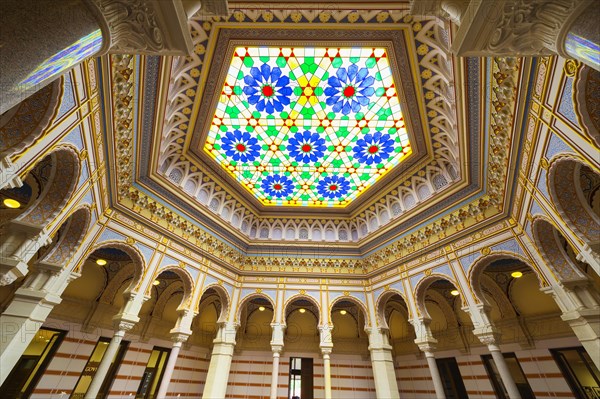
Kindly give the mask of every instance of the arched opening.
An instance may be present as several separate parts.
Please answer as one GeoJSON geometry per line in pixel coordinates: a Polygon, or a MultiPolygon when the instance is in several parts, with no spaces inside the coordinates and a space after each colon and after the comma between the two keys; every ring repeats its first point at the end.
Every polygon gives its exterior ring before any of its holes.
{"type": "Polygon", "coordinates": [[[239,318],[240,326],[238,329],[236,346],[243,351],[249,350],[264,351],[271,352],[271,347],[272,331],[271,324],[274,320],[274,306],[271,300],[265,295],[251,295],[243,300],[240,305],[239,318]]]}
{"type": "Polygon", "coordinates": [[[16,189],[8,189],[0,190],[0,197],[2,204],[0,211],[0,272],[1,278],[0,285],[10,284],[17,278],[27,274],[27,263],[40,247],[48,244],[49,239],[47,227],[65,206],[70,198],[76,186],[80,167],[79,160],[75,151],[68,147],[61,147],[42,159],[31,171],[25,179],[23,187],[16,189]]]}
{"type": "Polygon", "coordinates": [[[557,210],[569,227],[596,255],[600,254],[600,174],[578,160],[566,157],[561,157],[552,162],[549,170],[548,185],[551,198],[556,206],[557,210]]]}
{"type": "Polygon", "coordinates": [[[294,298],[287,303],[284,310],[286,328],[284,336],[284,347],[286,351],[299,352],[310,352],[317,353],[320,351],[319,346],[319,332],[318,327],[320,324],[320,309],[317,303],[309,297],[300,296],[294,298]]]}
{"type": "Polygon", "coordinates": [[[409,322],[410,316],[407,304],[401,295],[394,291],[390,291],[383,294],[378,303],[378,315],[380,324],[388,329],[389,341],[393,351],[394,356],[418,353],[420,351],[414,341],[416,337],[413,326],[409,322]]]}
{"type": "Polygon", "coordinates": [[[59,105],[62,94],[63,78],[60,78],[49,84],[1,115],[0,116],[0,158],[9,157],[20,152],[26,148],[30,147],[37,139],[41,137],[53,118],[59,105]]]}
{"type": "Polygon", "coordinates": [[[227,292],[221,287],[217,285],[212,285],[203,292],[198,304],[198,313],[193,322],[191,328],[193,333],[188,342],[192,343],[201,347],[212,350],[213,341],[217,333],[219,323],[225,321],[229,307],[229,302],[227,292]]]}

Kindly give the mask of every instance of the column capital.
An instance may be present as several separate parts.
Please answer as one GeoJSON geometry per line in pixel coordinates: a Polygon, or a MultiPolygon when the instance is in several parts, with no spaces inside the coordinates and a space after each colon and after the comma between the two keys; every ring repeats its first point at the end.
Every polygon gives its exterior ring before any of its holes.
{"type": "Polygon", "coordinates": [[[133,315],[119,314],[113,318],[113,324],[115,331],[121,331],[125,332],[130,330],[136,325],[139,320],[139,317],[133,315]]]}
{"type": "Polygon", "coordinates": [[[489,346],[493,345],[495,346],[499,345],[501,335],[499,331],[492,325],[487,325],[482,327],[474,329],[473,333],[484,345],[489,346]]]}
{"type": "MultiPolygon", "coordinates": [[[[271,323],[272,331],[272,338],[270,343],[272,348],[278,347],[283,348],[284,342],[284,333],[286,326],[284,323],[275,322],[271,323]]],[[[274,353],[276,349],[272,349],[274,353]]]]}
{"type": "Polygon", "coordinates": [[[418,338],[414,341],[422,352],[426,353],[432,353],[436,350],[437,346],[437,340],[431,337],[431,338],[420,339],[418,338]]]}
{"type": "Polygon", "coordinates": [[[171,341],[175,344],[179,343],[180,344],[185,343],[189,338],[191,334],[191,333],[177,332],[175,333],[171,333],[171,341]]]}
{"type": "Polygon", "coordinates": [[[109,52],[117,54],[184,55],[190,55],[194,49],[188,22],[188,16],[182,0],[166,1],[136,0],[87,0],[87,4],[100,23],[104,39],[104,44],[100,54],[109,52]]]}

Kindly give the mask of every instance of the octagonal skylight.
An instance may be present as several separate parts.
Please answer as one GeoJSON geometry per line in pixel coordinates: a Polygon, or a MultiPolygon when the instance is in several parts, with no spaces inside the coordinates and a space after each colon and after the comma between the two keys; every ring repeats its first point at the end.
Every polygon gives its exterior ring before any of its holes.
{"type": "Polygon", "coordinates": [[[265,206],[345,207],[396,166],[412,152],[387,54],[385,48],[363,47],[342,48],[334,47],[266,47],[239,47],[235,49],[208,134],[204,150],[265,206]]]}

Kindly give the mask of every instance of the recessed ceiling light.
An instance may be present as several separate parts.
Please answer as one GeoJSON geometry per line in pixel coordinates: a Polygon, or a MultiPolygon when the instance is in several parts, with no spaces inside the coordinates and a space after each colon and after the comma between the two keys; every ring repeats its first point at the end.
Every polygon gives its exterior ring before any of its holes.
{"type": "Polygon", "coordinates": [[[21,203],[18,201],[13,199],[7,198],[3,200],[3,204],[8,208],[16,209],[21,207],[21,203]]]}
{"type": "Polygon", "coordinates": [[[339,314],[340,313],[342,315],[346,315],[347,313],[347,311],[345,310],[340,310],[339,314]]]}
{"type": "Polygon", "coordinates": [[[301,313],[305,313],[306,311],[306,309],[302,308],[300,308],[299,311],[301,313]]]}
{"type": "Polygon", "coordinates": [[[519,271],[514,271],[516,272],[512,272],[511,275],[514,278],[519,278],[523,276],[523,273],[519,271]]]}
{"type": "Polygon", "coordinates": [[[450,292],[452,294],[450,295],[457,296],[460,294],[458,290],[453,290],[450,292]]]}
{"type": "Polygon", "coordinates": [[[158,286],[160,283],[160,281],[158,280],[154,280],[153,283],[154,286],[158,286]]]}
{"type": "Polygon", "coordinates": [[[96,260],[96,264],[100,266],[103,266],[107,264],[107,261],[104,259],[100,259],[100,258],[96,260]]]}
{"type": "Polygon", "coordinates": [[[261,306],[258,308],[260,312],[265,311],[266,308],[263,306],[261,306]]]}

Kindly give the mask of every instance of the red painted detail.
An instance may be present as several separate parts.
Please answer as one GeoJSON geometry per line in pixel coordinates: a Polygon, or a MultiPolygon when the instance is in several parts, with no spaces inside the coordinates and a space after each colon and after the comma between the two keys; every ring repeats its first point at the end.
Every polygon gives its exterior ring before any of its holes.
{"type": "Polygon", "coordinates": [[[374,154],[379,150],[377,146],[375,145],[371,145],[373,146],[369,147],[368,151],[369,153],[374,154]]]}
{"type": "Polygon", "coordinates": [[[236,147],[237,151],[242,152],[244,152],[246,150],[246,146],[244,144],[240,143],[236,145],[236,147]]]}
{"type": "Polygon", "coordinates": [[[278,184],[274,184],[273,188],[278,191],[282,189],[282,185],[277,183],[278,184]]]}
{"type": "Polygon", "coordinates": [[[304,144],[302,147],[302,151],[306,153],[310,152],[312,148],[311,147],[309,144],[304,144]]]}
{"type": "Polygon", "coordinates": [[[355,90],[354,87],[350,86],[348,86],[344,89],[343,94],[344,96],[348,98],[353,96],[355,94],[355,90]]]}
{"type": "Polygon", "coordinates": [[[331,190],[329,191],[336,191],[338,187],[336,186],[338,185],[330,185],[329,189],[331,190]]]}
{"type": "Polygon", "coordinates": [[[268,85],[266,85],[262,87],[262,94],[267,97],[271,97],[274,93],[274,91],[272,87],[268,85]]]}

